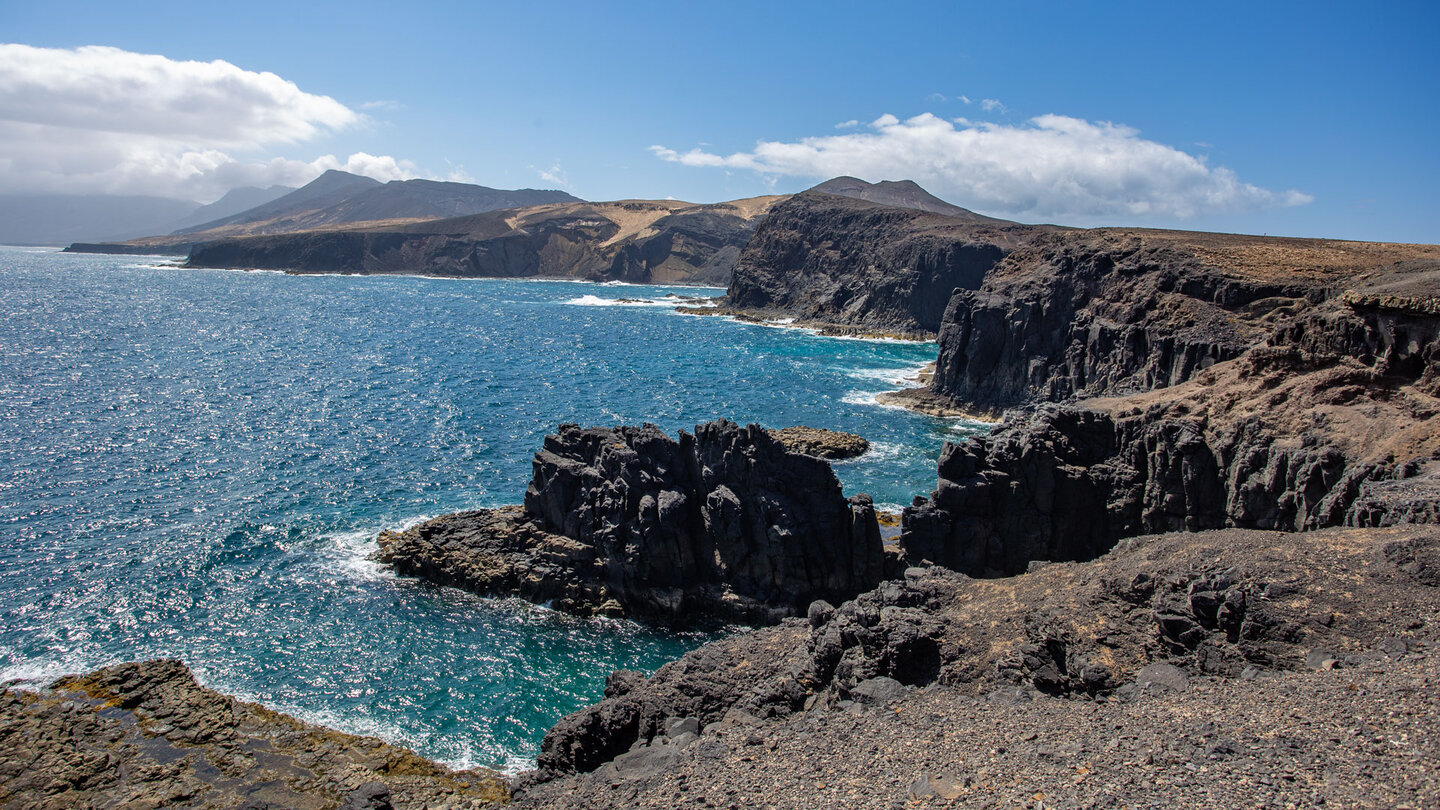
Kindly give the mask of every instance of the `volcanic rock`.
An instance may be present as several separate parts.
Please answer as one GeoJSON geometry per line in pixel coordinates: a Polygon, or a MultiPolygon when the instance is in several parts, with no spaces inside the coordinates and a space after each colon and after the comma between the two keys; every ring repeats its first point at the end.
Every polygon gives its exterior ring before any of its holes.
{"type": "MultiPolygon", "coordinates": [[[[811,746],[802,729],[828,715],[851,715],[851,706],[897,706],[884,713],[907,715],[914,704],[955,707],[972,698],[1020,700],[1037,705],[1033,712],[1062,718],[1091,711],[1073,700],[1135,699],[1163,690],[1190,695],[1198,678],[1225,678],[1232,684],[1257,682],[1254,673],[1305,673],[1311,650],[1325,648],[1337,667],[1362,667],[1402,655],[1434,635],[1440,588],[1416,583],[1405,561],[1440,548],[1440,528],[1413,526],[1384,529],[1341,528],[1289,535],[1237,529],[1132,537],[1095,561],[1049,565],[1011,578],[975,579],[938,567],[916,568],[835,608],[817,604],[807,621],[797,619],[709,644],[663,667],[648,679],[629,677],[599,703],[563,719],[543,742],[539,778],[561,778],[564,791],[589,784],[565,775],[593,770],[611,758],[664,734],[669,718],[698,718],[704,739],[734,745],[753,736],[776,741],[783,755],[769,760],[777,768],[805,761],[811,746]]],[[[989,710],[974,705],[949,728],[930,724],[931,732],[963,737],[986,724],[989,710]]],[[[866,719],[863,733],[876,733],[888,720],[866,719]]],[[[867,795],[885,780],[866,775],[867,795]]]]}
{"type": "Polygon", "coordinates": [[[760,426],[742,427],[721,419],[673,439],[654,426],[585,429],[563,424],[535,457],[533,478],[523,506],[444,516],[402,532],[381,534],[378,559],[403,572],[488,595],[516,595],[576,613],[639,617],[670,624],[690,624],[718,619],[769,622],[801,612],[815,599],[845,599],[880,582],[886,565],[873,506],[868,496],[844,497],[838,481],[824,459],[792,451],[760,426]]]}

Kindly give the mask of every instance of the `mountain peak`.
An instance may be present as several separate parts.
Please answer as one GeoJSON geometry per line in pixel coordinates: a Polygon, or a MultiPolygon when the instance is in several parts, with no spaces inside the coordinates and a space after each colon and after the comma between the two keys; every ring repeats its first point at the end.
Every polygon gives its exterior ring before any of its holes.
{"type": "Polygon", "coordinates": [[[920,210],[974,222],[1004,222],[949,203],[931,194],[912,180],[884,181],[873,183],[851,176],[840,176],[814,186],[810,191],[859,199],[884,205],[920,210]]]}

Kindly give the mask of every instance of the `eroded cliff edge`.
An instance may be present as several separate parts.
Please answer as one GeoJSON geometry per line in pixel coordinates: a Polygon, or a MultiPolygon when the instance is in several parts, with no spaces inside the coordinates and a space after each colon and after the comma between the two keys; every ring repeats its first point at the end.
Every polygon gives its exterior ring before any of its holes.
{"type": "Polygon", "coordinates": [[[1440,248],[1194,235],[1095,232],[1069,235],[1010,254],[980,291],[956,291],[947,312],[931,393],[978,408],[996,409],[1038,402],[1054,404],[1015,412],[993,435],[943,449],[936,491],[905,512],[907,554],[977,575],[1014,574],[1033,560],[1089,560],[1121,538],[1148,532],[1238,527],[1301,531],[1340,525],[1366,526],[1440,521],[1440,248]]]}

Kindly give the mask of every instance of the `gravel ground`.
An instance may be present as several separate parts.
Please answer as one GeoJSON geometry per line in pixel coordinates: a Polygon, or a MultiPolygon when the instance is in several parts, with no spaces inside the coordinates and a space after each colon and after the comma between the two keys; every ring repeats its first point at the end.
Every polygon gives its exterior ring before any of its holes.
{"type": "Polygon", "coordinates": [[[1072,808],[1269,807],[1440,807],[1440,646],[1433,638],[1411,642],[1412,650],[1368,651],[1359,667],[1261,674],[1239,679],[1176,676],[1141,690],[1130,700],[1064,699],[1015,688],[976,698],[942,686],[910,691],[888,704],[801,713],[779,723],[709,727],[697,740],[650,746],[589,774],[541,785],[518,797],[521,807],[900,808],[914,806],[1072,808]]]}

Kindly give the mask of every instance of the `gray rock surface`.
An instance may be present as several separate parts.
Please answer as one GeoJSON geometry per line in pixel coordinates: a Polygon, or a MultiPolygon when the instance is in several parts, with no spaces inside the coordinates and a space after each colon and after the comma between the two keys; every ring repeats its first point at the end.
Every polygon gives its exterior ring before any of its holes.
{"type": "Polygon", "coordinates": [[[662,668],[648,679],[629,674],[614,678],[605,699],[564,719],[547,734],[540,757],[541,779],[589,771],[624,752],[664,735],[671,718],[699,718],[706,740],[718,734],[767,734],[772,723],[801,712],[854,711],[913,699],[914,689],[944,688],[1006,704],[1049,696],[1074,700],[1133,698],[1171,689],[1200,674],[1238,679],[1250,672],[1305,671],[1311,649],[1335,650],[1342,667],[1373,658],[1376,650],[1408,650],[1418,631],[1434,626],[1440,588],[1415,581],[1408,560],[1440,547],[1440,529],[1416,526],[1385,529],[1334,529],[1277,538],[1274,532],[1230,530],[1133,538],[1093,562],[1050,565],[1009,579],[972,579],[939,567],[917,568],[837,607],[816,603],[807,617],[707,645],[662,668]]]}

